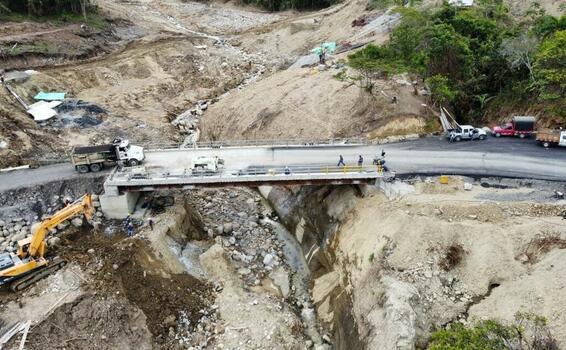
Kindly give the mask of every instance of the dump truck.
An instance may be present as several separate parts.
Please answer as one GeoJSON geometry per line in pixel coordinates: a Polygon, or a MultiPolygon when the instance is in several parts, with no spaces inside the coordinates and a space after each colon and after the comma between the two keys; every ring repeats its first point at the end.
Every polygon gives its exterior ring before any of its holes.
{"type": "Polygon", "coordinates": [[[548,148],[552,146],[559,146],[566,147],[566,131],[562,130],[543,129],[536,133],[536,139],[543,147],[548,148]]]}
{"type": "Polygon", "coordinates": [[[72,164],[79,173],[97,172],[103,169],[105,165],[109,164],[113,165],[118,164],[123,165],[134,166],[138,165],[144,160],[145,156],[143,147],[139,146],[131,145],[128,140],[115,139],[111,144],[106,144],[93,146],[77,147],[73,148],[71,155],[72,164]]]}
{"type": "Polygon", "coordinates": [[[536,120],[534,116],[514,116],[511,121],[500,126],[496,126],[492,128],[491,132],[493,136],[497,137],[506,136],[517,136],[521,138],[530,137],[534,133],[536,120]]]}

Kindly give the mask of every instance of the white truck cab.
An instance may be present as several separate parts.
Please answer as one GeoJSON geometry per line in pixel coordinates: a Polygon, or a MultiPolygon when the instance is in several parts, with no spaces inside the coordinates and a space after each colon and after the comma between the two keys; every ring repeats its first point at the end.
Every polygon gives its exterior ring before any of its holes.
{"type": "Polygon", "coordinates": [[[144,160],[145,156],[144,152],[143,147],[139,146],[131,145],[128,140],[120,140],[116,147],[116,151],[118,160],[123,162],[131,166],[135,166],[139,164],[144,160]]]}

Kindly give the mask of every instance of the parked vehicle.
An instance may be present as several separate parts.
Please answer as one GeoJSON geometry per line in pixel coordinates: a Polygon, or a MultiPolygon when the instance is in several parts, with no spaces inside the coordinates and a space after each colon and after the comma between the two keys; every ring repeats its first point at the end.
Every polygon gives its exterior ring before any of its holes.
{"type": "Polygon", "coordinates": [[[552,146],[559,146],[566,147],[566,131],[560,130],[544,129],[539,131],[538,131],[536,135],[536,139],[543,147],[548,148],[552,146]]]}
{"type": "Polygon", "coordinates": [[[212,157],[206,156],[200,156],[191,160],[191,170],[193,174],[212,173],[216,173],[220,171],[224,164],[223,160],[216,156],[212,157]]]}
{"type": "Polygon", "coordinates": [[[462,140],[485,140],[488,134],[482,129],[478,128],[468,125],[462,125],[454,129],[450,130],[447,136],[449,140],[458,142],[462,140]]]}
{"type": "Polygon", "coordinates": [[[514,116],[511,121],[507,123],[500,126],[496,126],[492,128],[491,132],[493,136],[497,137],[506,136],[517,136],[521,138],[530,137],[534,133],[536,120],[535,117],[529,116],[514,116]]]}
{"type": "Polygon", "coordinates": [[[76,170],[80,173],[86,173],[90,171],[97,172],[103,169],[105,164],[117,164],[135,166],[139,164],[144,160],[145,156],[143,147],[131,145],[128,140],[123,140],[117,139],[111,144],[106,144],[94,146],[78,147],[73,148],[71,155],[71,160],[76,170]]]}

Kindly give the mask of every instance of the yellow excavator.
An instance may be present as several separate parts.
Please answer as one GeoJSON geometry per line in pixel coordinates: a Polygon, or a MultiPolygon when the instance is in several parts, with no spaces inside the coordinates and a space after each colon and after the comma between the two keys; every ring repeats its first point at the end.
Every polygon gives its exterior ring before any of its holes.
{"type": "Polygon", "coordinates": [[[12,291],[20,291],[44,277],[62,268],[67,263],[62,259],[57,257],[48,261],[44,256],[47,250],[46,236],[50,229],[54,228],[63,221],[70,219],[78,215],[84,214],[85,218],[90,222],[95,211],[92,202],[91,194],[86,194],[74,202],[67,205],[53,215],[45,219],[35,227],[32,227],[32,235],[18,241],[18,245],[17,254],[11,253],[6,253],[0,254],[0,285],[9,284],[12,291]]]}

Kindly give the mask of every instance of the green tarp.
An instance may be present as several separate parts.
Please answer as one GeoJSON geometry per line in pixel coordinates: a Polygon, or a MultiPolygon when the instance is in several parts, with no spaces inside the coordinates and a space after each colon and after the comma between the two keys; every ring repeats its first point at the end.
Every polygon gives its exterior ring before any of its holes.
{"type": "Polygon", "coordinates": [[[337,46],[336,43],[337,42],[325,42],[311,50],[311,52],[312,52],[319,55],[324,50],[326,53],[331,54],[335,51],[337,46]]]}
{"type": "Polygon", "coordinates": [[[63,100],[65,97],[66,93],[64,92],[40,92],[33,98],[36,100],[52,101],[56,101],[63,100]]]}

